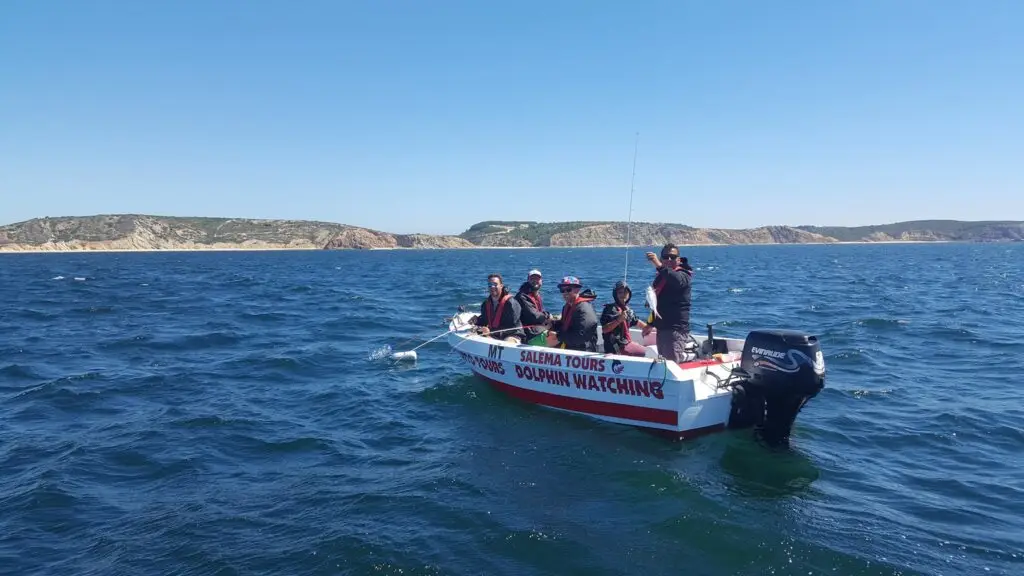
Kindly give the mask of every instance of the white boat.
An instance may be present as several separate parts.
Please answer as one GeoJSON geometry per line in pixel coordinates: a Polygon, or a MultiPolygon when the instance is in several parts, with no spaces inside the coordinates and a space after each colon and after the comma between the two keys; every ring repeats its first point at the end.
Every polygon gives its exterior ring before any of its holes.
{"type": "Polygon", "coordinates": [[[647,357],[604,354],[514,343],[476,334],[471,322],[474,313],[461,311],[450,319],[448,341],[452,348],[466,362],[473,373],[501,391],[526,402],[640,428],[682,440],[732,428],[752,428],[768,445],[786,445],[799,410],[824,387],[825,363],[815,336],[784,330],[754,330],[744,339],[716,337],[710,324],[707,335],[694,335],[687,361],[678,363],[658,357],[655,333],[645,338],[637,327],[630,330],[633,341],[642,342],[648,352],[647,357]]]}

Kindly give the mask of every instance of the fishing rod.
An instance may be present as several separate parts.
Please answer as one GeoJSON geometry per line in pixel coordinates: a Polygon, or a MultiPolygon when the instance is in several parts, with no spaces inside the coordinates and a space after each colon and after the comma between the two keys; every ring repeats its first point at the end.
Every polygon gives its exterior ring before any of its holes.
{"type": "MultiPolygon", "coordinates": [[[[440,338],[467,326],[466,324],[459,327],[449,329],[418,345],[411,350],[405,351],[394,352],[389,356],[393,360],[417,360],[416,350],[440,338]]],[[[489,330],[488,335],[529,328],[543,327],[546,324],[539,324],[535,325],[527,325],[497,330],[489,330]]]]}
{"type": "Polygon", "coordinates": [[[639,133],[638,131],[635,136],[635,141],[633,163],[631,182],[630,196],[627,226],[627,234],[625,252],[625,262],[623,282],[628,283],[628,260],[631,238],[631,227],[632,209],[635,178],[639,133]]]}

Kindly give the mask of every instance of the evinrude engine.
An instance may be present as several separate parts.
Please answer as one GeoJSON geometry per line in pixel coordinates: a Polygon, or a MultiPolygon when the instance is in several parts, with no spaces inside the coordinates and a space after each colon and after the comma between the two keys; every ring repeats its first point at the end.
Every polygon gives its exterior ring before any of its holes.
{"type": "Polygon", "coordinates": [[[816,337],[799,332],[786,330],[756,330],[750,332],[745,341],[740,367],[733,372],[733,389],[732,408],[728,425],[731,429],[754,426],[762,439],[770,445],[786,444],[797,415],[805,403],[824,387],[825,368],[822,354],[816,337]]]}

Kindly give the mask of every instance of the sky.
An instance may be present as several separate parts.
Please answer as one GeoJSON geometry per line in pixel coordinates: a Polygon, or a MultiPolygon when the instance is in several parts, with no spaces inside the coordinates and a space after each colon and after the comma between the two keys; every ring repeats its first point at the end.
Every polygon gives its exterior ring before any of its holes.
{"type": "Polygon", "coordinates": [[[398,233],[458,233],[486,220],[626,220],[734,228],[768,225],[863,225],[932,218],[1024,220],[1024,2],[1013,0],[699,1],[588,1],[372,0],[75,1],[3,0],[0,4],[0,224],[40,217],[115,213],[324,220],[398,233]],[[637,153],[632,215],[629,210],[635,145],[637,153]]]}

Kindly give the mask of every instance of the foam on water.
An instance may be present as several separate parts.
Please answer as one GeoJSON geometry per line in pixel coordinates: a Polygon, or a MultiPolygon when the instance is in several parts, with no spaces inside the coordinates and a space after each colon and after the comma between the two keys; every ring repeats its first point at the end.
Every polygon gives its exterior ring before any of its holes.
{"type": "Polygon", "coordinates": [[[371,350],[369,354],[369,360],[374,361],[381,360],[387,358],[391,355],[393,351],[391,345],[385,345],[372,350],[371,350]]]}

